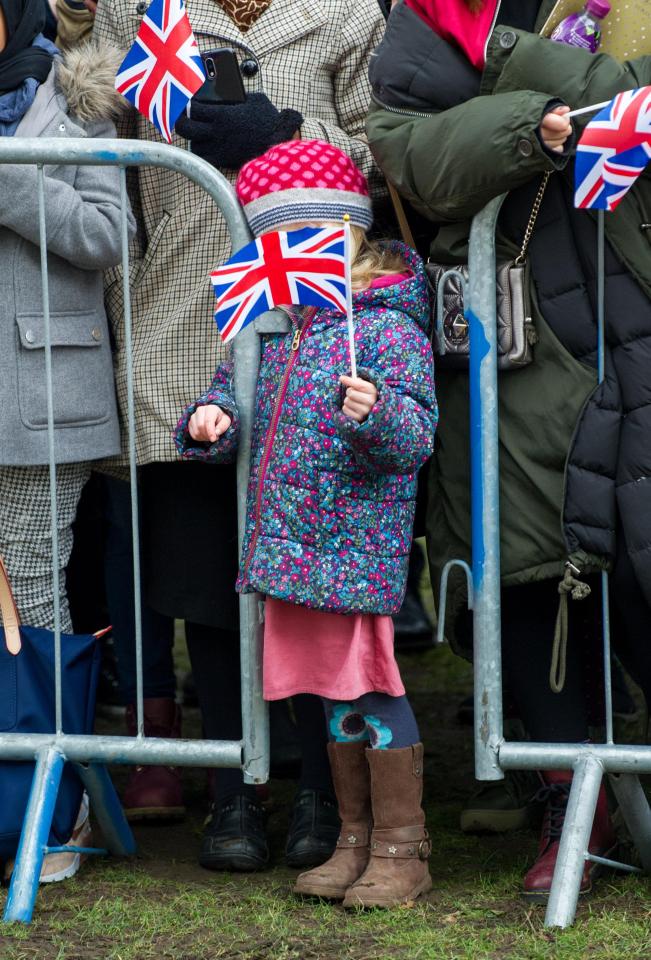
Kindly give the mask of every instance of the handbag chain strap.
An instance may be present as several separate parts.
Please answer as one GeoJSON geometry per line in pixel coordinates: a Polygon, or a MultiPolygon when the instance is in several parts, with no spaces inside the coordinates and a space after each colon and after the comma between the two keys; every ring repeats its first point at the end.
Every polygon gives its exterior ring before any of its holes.
{"type": "Polygon", "coordinates": [[[528,247],[531,240],[546,188],[552,172],[548,171],[544,174],[543,179],[536,196],[525,232],[521,250],[514,262],[517,265],[525,264],[528,247]]]}
{"type": "Polygon", "coordinates": [[[0,609],[4,626],[6,646],[10,654],[17,655],[21,649],[21,643],[19,627],[20,623],[20,618],[4,563],[0,556],[0,609]]]}

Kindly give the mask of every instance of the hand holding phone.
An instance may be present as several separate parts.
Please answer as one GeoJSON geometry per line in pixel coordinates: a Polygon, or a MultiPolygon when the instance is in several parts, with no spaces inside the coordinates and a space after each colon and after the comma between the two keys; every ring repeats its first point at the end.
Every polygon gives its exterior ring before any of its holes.
{"type": "Polygon", "coordinates": [[[234,104],[246,102],[246,93],[242,79],[236,54],[232,48],[225,47],[206,52],[201,55],[207,79],[192,99],[192,102],[211,104],[234,104]]]}

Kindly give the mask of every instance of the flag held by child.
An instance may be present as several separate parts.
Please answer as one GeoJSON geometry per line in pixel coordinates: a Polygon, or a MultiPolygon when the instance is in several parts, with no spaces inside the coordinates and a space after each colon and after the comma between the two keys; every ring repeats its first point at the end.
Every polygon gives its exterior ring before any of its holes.
{"type": "Polygon", "coordinates": [[[200,88],[206,79],[199,51],[185,8],[184,0],[153,0],[141,22],[135,41],[119,69],[115,83],[115,88],[158,128],[164,138],[170,143],[174,124],[192,97],[200,88]]]}
{"type": "Polygon", "coordinates": [[[348,274],[346,252],[346,226],[329,226],[321,228],[305,228],[291,232],[281,231],[264,234],[241,249],[226,263],[212,272],[211,277],[217,301],[215,319],[223,340],[227,342],[260,314],[277,306],[294,304],[330,308],[346,313],[348,274]]]}
{"type": "Polygon", "coordinates": [[[651,85],[618,94],[586,127],[577,147],[575,174],[575,207],[614,211],[651,159],[651,85]]]}

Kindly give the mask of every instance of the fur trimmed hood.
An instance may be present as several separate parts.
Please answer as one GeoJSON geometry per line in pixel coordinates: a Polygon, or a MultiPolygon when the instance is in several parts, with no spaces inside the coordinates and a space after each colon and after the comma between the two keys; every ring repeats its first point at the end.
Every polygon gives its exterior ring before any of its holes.
{"type": "Polygon", "coordinates": [[[91,40],[75,48],[65,52],[61,59],[56,61],[56,81],[58,89],[65,98],[70,113],[83,123],[87,123],[116,118],[124,108],[126,102],[115,90],[115,77],[125,54],[119,48],[103,42],[96,42],[91,40]]]}

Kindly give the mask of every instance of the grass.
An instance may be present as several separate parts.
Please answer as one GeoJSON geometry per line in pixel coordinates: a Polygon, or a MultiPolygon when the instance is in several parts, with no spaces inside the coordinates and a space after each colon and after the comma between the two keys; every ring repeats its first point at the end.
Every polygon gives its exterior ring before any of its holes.
{"type": "MultiPolygon", "coordinates": [[[[265,874],[233,876],[206,873],[195,862],[205,803],[205,774],[201,771],[185,772],[188,819],[180,825],[138,827],[139,857],[132,861],[105,860],[89,863],[74,880],[40,889],[34,921],[30,926],[0,926],[0,960],[273,960],[477,960],[648,960],[651,905],[649,882],[644,878],[612,876],[602,879],[594,896],[580,906],[576,924],[567,931],[549,931],[543,927],[544,910],[522,902],[517,895],[523,872],[536,850],[534,833],[484,837],[465,836],[458,829],[458,813],[473,783],[471,730],[455,722],[457,702],[471,689],[469,666],[443,648],[404,658],[401,664],[427,744],[426,781],[428,824],[435,843],[431,866],[435,887],[429,897],[409,907],[390,912],[345,913],[339,906],[298,900],[291,894],[294,873],[281,864],[292,786],[288,781],[272,782],[269,830],[275,867],[265,874]]],[[[196,731],[199,720],[195,711],[188,718],[196,731]]],[[[124,782],[125,771],[117,770],[118,785],[124,782]]]]}

